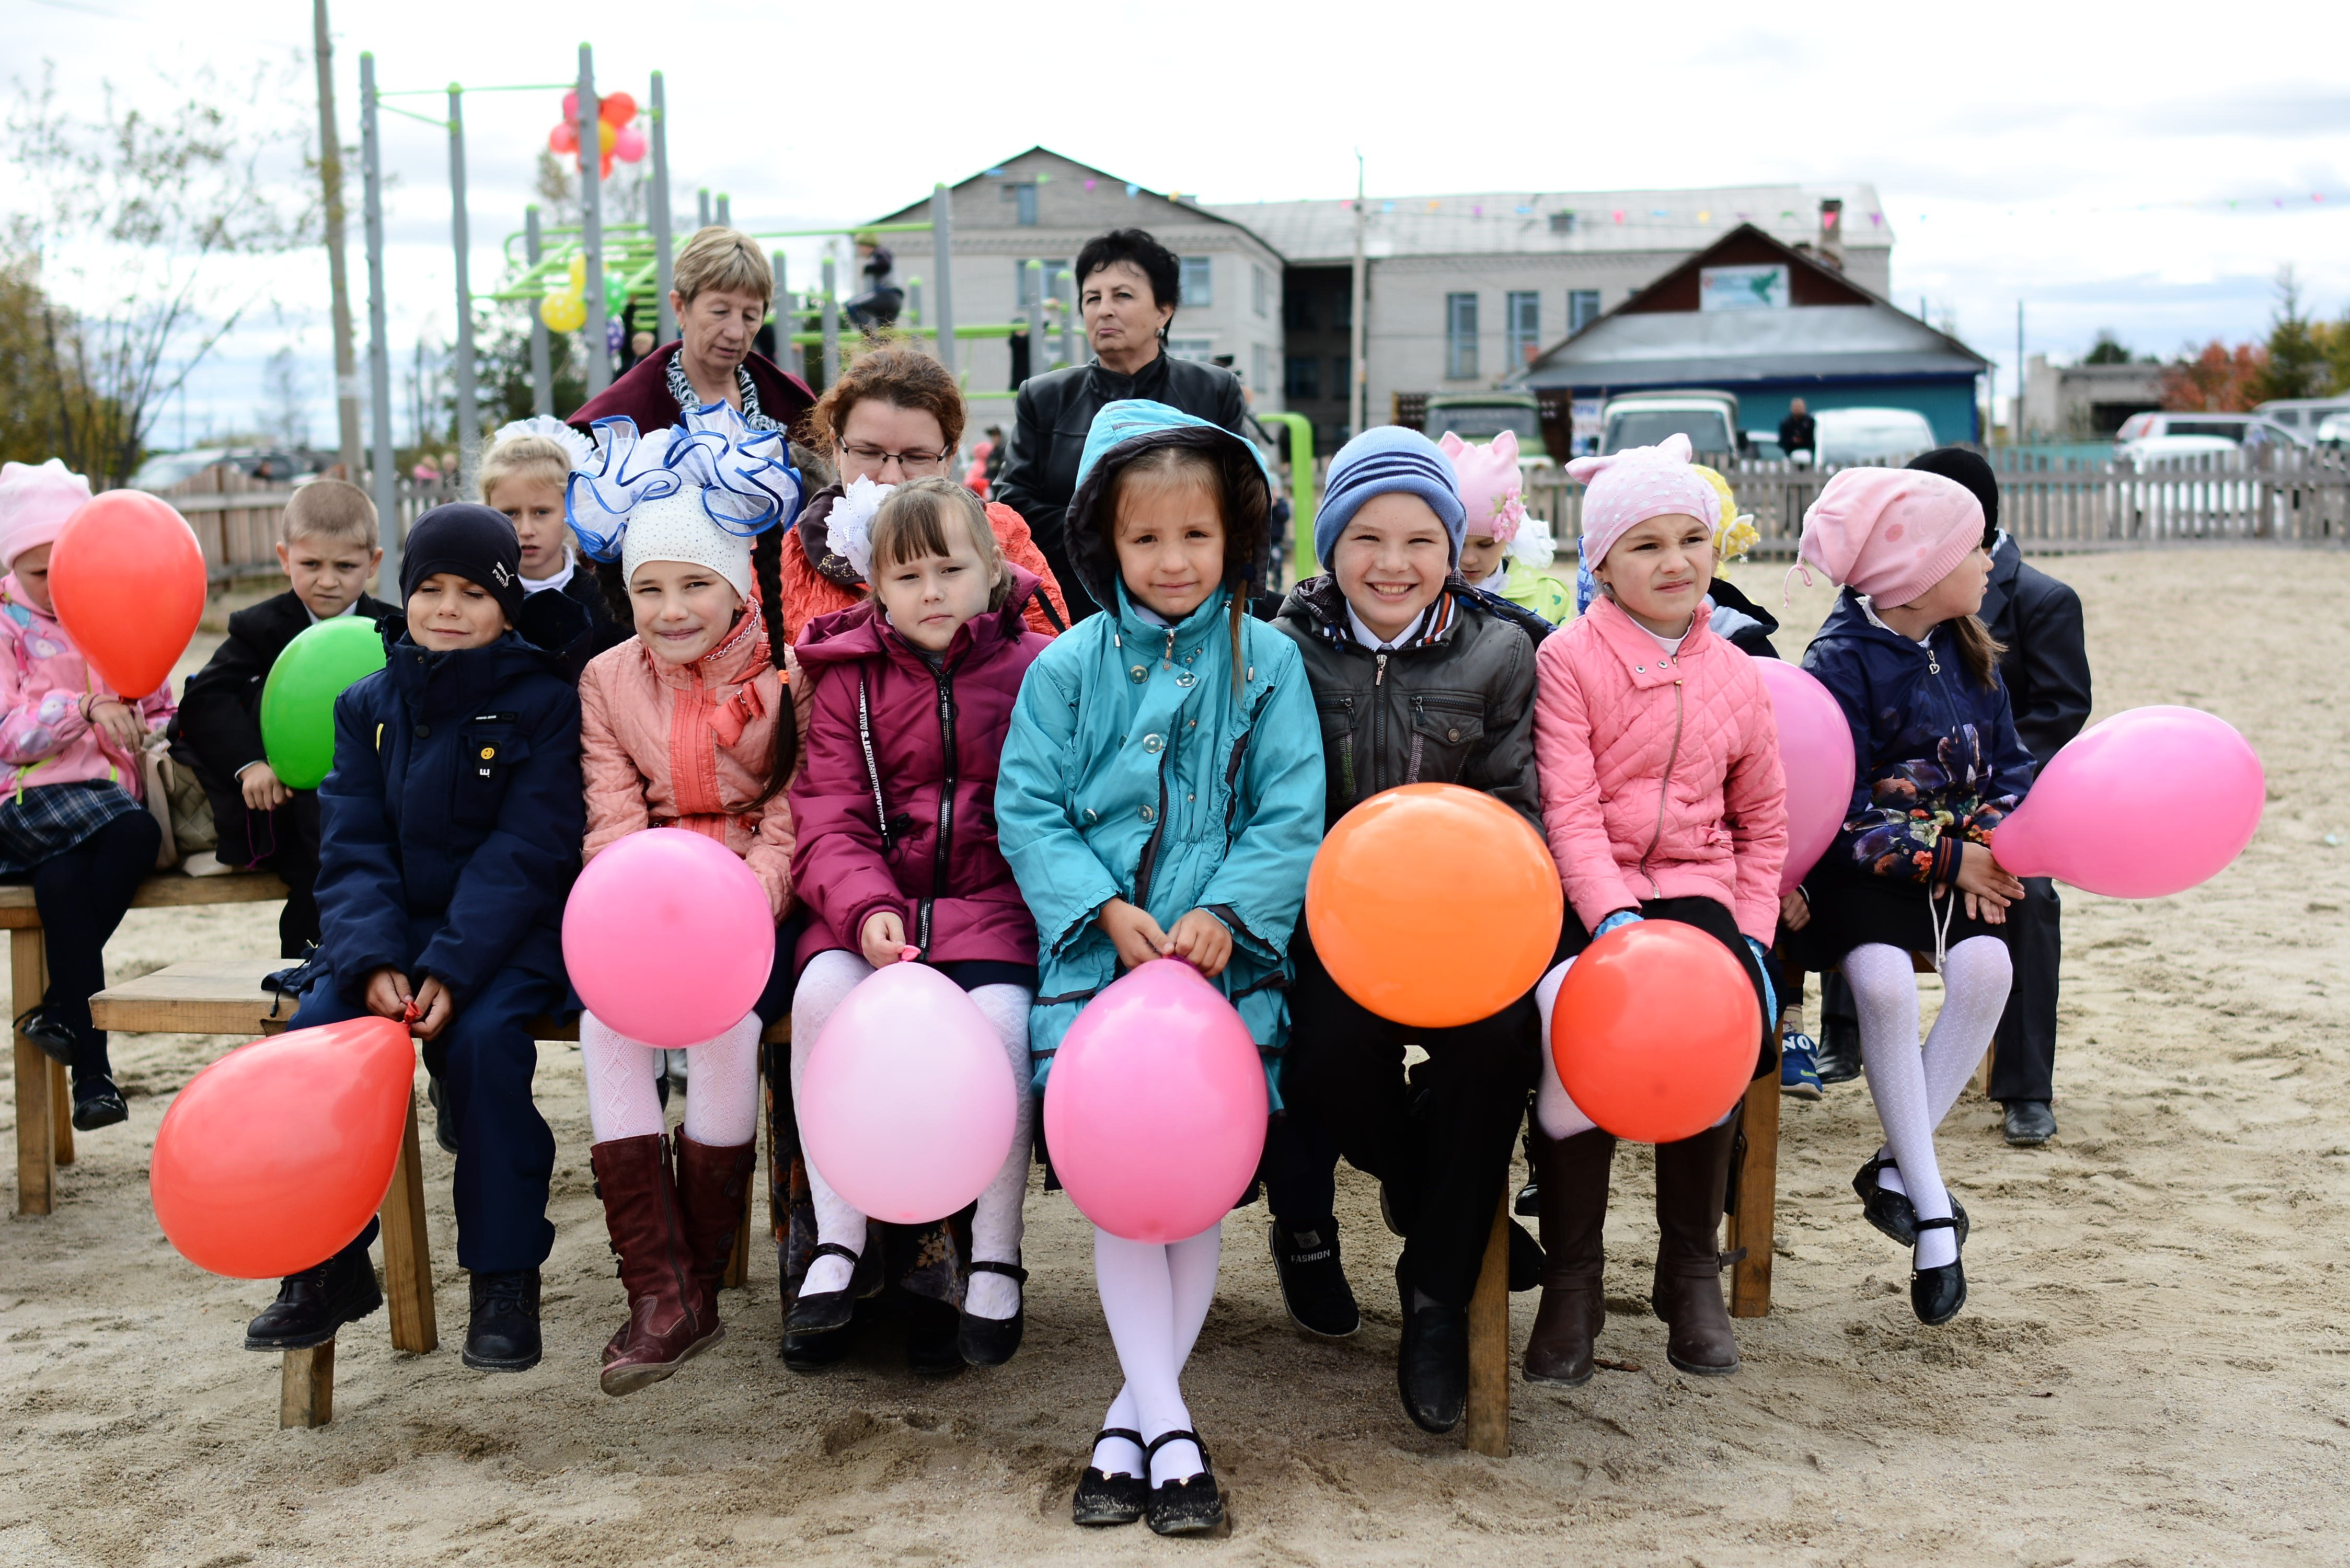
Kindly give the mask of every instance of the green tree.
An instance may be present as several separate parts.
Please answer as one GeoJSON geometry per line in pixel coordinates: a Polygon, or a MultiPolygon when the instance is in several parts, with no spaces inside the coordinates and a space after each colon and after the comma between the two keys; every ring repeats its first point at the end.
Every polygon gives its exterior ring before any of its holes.
{"type": "Polygon", "coordinates": [[[52,339],[60,337],[68,344],[68,364],[79,325],[47,298],[40,286],[37,259],[30,254],[0,254],[0,460],[37,463],[52,456],[67,456],[62,433],[64,406],[85,406],[89,400],[87,389],[68,375],[61,399],[49,349],[52,339]]]}
{"type": "Polygon", "coordinates": [[[2281,269],[2276,284],[2277,306],[2266,344],[2266,363],[2253,388],[2253,400],[2314,398],[2324,393],[2332,378],[2325,344],[2303,312],[2295,272],[2289,265],[2281,269]]]}
{"type": "Polygon", "coordinates": [[[2092,348],[2084,358],[2084,363],[2094,365],[2126,365],[2133,361],[2131,351],[2120,342],[2111,328],[2101,328],[2092,348]]]}

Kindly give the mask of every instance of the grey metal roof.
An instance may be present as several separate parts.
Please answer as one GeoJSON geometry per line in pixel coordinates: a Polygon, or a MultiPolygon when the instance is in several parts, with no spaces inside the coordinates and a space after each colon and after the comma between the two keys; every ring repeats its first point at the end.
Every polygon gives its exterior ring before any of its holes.
{"type": "MultiPolygon", "coordinates": [[[[1890,246],[1894,232],[1872,183],[1848,182],[1612,192],[1491,192],[1370,199],[1366,246],[1374,256],[1665,251],[1700,251],[1746,222],[1787,243],[1817,238],[1819,201],[1837,197],[1844,201],[1844,244],[1848,248],[1890,246]],[[1563,210],[1577,214],[1572,233],[1553,233],[1549,214],[1563,210]]],[[[1331,265],[1352,261],[1355,221],[1350,199],[1203,204],[1203,210],[1249,227],[1292,265],[1331,265]]]]}
{"type": "Polygon", "coordinates": [[[1744,311],[1622,311],[1608,315],[1542,356],[1513,381],[1530,387],[1702,384],[1824,376],[1978,374],[1986,363],[1979,355],[1887,303],[1744,311]]]}

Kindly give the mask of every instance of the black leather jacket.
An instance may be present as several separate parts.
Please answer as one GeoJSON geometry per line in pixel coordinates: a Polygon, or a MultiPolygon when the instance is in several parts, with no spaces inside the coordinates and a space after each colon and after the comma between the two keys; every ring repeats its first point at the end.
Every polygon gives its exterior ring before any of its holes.
{"type": "Polygon", "coordinates": [[[2082,729],[2091,710],[2091,679],[2085,649],[2083,605],[2076,590],[2024,562],[2015,539],[2002,532],[1996,542],[1992,568],[1979,617],[2004,647],[1999,670],[2009,694],[2015,727],[2022,742],[2043,765],[2082,729]]]}
{"type": "MultiPolygon", "coordinates": [[[[1066,566],[1065,514],[1075,490],[1078,463],[1094,415],[1107,402],[1130,399],[1153,400],[1240,434],[1246,406],[1240,382],[1232,373],[1217,366],[1177,358],[1162,351],[1133,376],[1120,375],[1093,362],[1032,378],[1021,385],[1005,459],[990,496],[1019,511],[1067,595],[1078,586],[1066,566]]],[[[1090,612],[1094,606],[1080,607],[1071,598],[1072,619],[1090,612]]]]}
{"type": "Polygon", "coordinates": [[[1540,833],[1543,821],[1532,744],[1536,641],[1552,628],[1528,611],[1471,587],[1456,575],[1449,582],[1450,613],[1440,628],[1388,654],[1375,653],[1354,639],[1343,597],[1329,576],[1309,578],[1291,591],[1274,624],[1301,648],[1320,723],[1326,775],[1326,827],[1371,794],[1409,783],[1451,783],[1488,793],[1520,813],[1540,833]]]}

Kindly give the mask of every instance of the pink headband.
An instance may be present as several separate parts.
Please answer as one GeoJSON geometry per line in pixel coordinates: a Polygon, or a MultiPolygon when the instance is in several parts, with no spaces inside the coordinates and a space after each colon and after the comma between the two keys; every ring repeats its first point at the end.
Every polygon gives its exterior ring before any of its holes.
{"type": "Polygon", "coordinates": [[[1805,514],[1796,570],[1806,562],[1820,566],[1835,583],[1849,586],[1880,604],[1894,607],[1914,602],[1981,545],[1985,527],[1981,504],[1965,485],[1939,474],[1910,469],[1850,468],[1834,474],[1805,514]]]}
{"type": "Polygon", "coordinates": [[[1525,516],[1516,438],[1512,431],[1503,431],[1490,444],[1480,447],[1447,431],[1438,444],[1452,464],[1466,513],[1465,532],[1471,535],[1483,535],[1504,544],[1515,539],[1525,516]]]}
{"type": "Polygon", "coordinates": [[[1656,446],[1629,449],[1606,456],[1575,458],[1565,466],[1568,476],[1587,485],[1583,503],[1580,556],[1586,568],[1596,568],[1627,531],[1642,521],[1665,515],[1689,515],[1712,528],[1721,510],[1718,494],[1690,463],[1692,446],[1688,435],[1676,432],[1656,446]]]}

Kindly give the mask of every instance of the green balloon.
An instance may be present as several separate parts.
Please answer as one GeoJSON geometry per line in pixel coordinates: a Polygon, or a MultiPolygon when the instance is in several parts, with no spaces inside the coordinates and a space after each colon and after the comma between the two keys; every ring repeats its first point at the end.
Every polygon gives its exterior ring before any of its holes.
{"type": "Polygon", "coordinates": [[[334,702],[348,686],[388,663],[383,642],[374,620],[354,614],[316,623],[296,636],[270,669],[261,698],[259,721],[268,763],[284,784],[292,789],[317,789],[333,765],[335,746],[334,702]]]}

